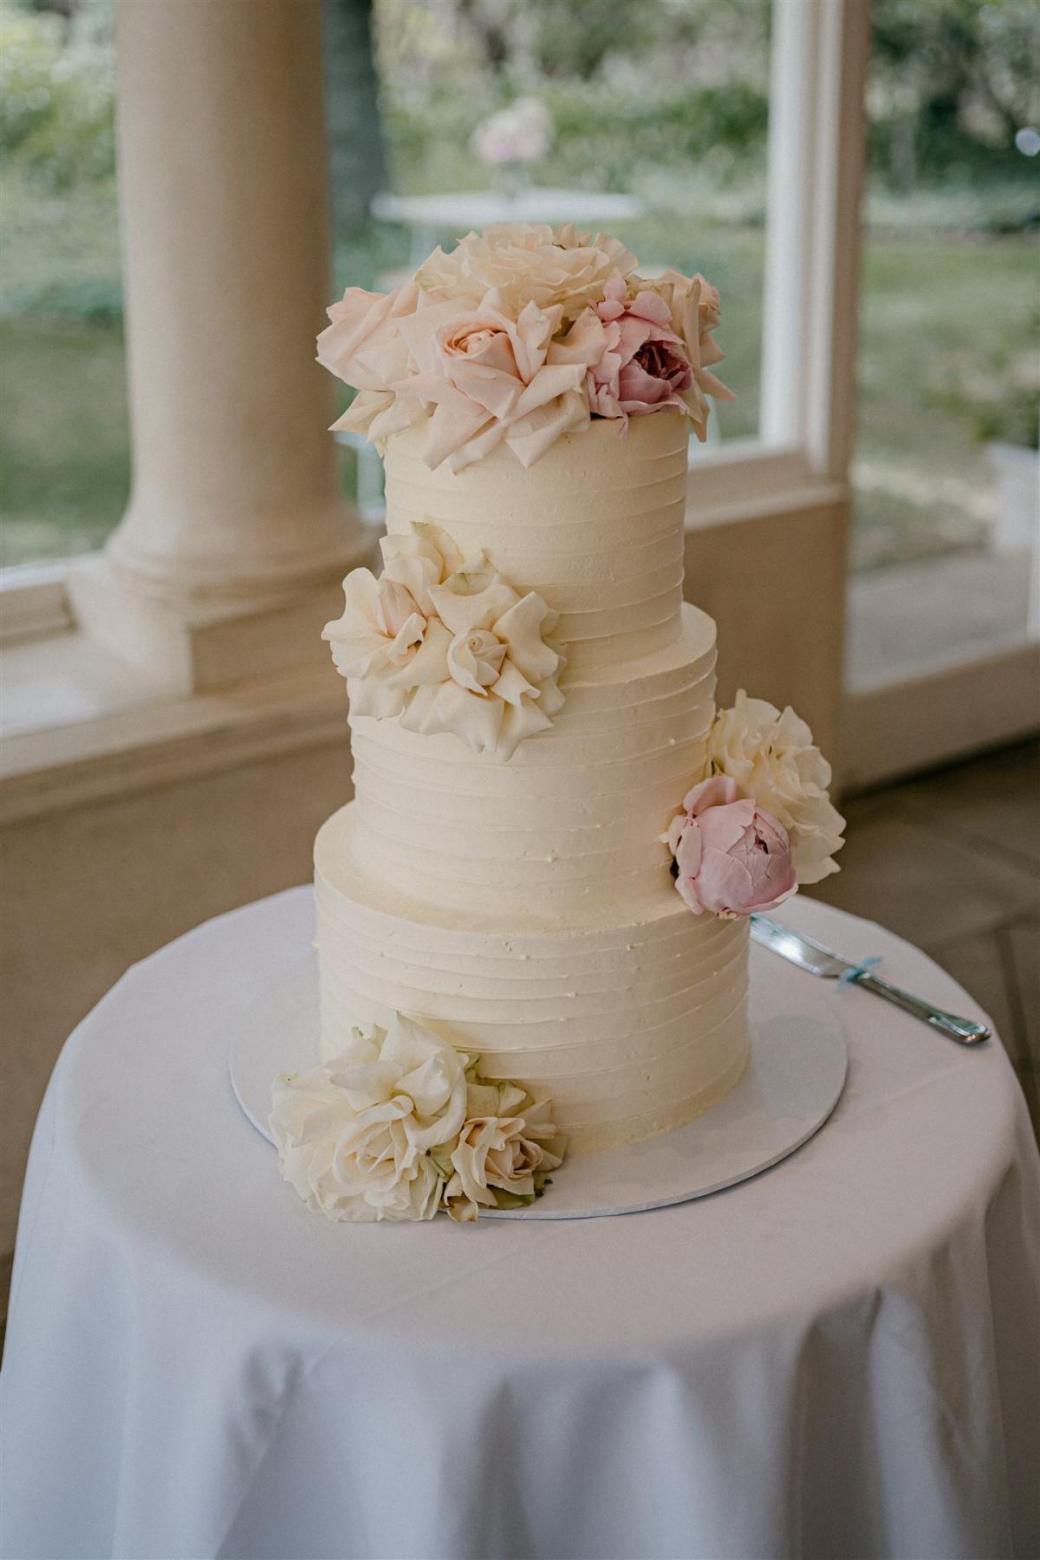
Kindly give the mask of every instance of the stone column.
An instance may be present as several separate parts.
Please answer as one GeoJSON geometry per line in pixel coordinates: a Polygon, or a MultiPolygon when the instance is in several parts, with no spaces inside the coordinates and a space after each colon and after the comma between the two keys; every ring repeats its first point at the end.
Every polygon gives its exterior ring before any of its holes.
{"type": "MultiPolygon", "coordinates": [[[[226,651],[228,622],[278,610],[282,633],[287,602],[327,590],[372,544],[337,490],[334,444],[326,429],[334,416],[331,381],[314,360],[314,340],[330,296],[327,166],[322,95],[321,0],[117,0],[119,171],[133,458],[131,504],[106,549],[106,563],[86,569],[73,583],[73,601],[83,622],[120,650],[143,662],[165,648],[175,619],[190,637],[220,621],[226,651]]],[[[190,647],[175,680],[194,686],[249,673],[249,653],[240,666],[223,652],[203,677],[190,647]]],[[[245,636],[256,647],[256,621],[245,636]]]]}

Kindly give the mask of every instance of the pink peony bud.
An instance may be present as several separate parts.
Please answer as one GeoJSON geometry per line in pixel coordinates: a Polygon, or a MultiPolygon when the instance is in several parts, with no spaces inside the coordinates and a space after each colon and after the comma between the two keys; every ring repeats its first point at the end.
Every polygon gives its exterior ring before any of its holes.
{"type": "Polygon", "coordinates": [[[692,912],[736,916],[771,909],[794,892],[797,884],[787,831],[774,816],[757,807],[753,800],[739,798],[735,780],[721,774],[697,785],[684,797],[684,812],[673,821],[666,838],[675,858],[677,890],[692,912]]]}
{"type": "Polygon", "coordinates": [[[669,406],[687,410],[683,396],[693,384],[693,374],[682,339],[670,327],[670,311],[664,300],[655,293],[643,289],[630,299],[626,282],[617,272],[605,284],[603,300],[596,305],[596,312],[604,328],[603,351],[599,361],[590,366],[587,380],[590,410],[603,417],[620,419],[626,424],[629,415],[648,414],[669,406]]]}

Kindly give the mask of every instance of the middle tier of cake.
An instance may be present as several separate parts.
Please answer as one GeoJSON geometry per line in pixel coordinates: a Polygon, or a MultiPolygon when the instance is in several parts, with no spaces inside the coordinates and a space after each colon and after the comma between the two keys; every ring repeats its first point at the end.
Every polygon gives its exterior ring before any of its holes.
{"type": "Polygon", "coordinates": [[[669,855],[660,837],[704,768],[706,739],[714,713],[715,625],[706,614],[685,605],[680,636],[673,646],[593,679],[565,683],[566,705],[553,728],[525,741],[509,761],[477,755],[451,733],[433,737],[405,731],[398,722],[351,716],[356,804],[352,849],[355,867],[372,881],[443,913],[476,912],[489,927],[591,926],[654,895],[667,878],[669,855]]]}

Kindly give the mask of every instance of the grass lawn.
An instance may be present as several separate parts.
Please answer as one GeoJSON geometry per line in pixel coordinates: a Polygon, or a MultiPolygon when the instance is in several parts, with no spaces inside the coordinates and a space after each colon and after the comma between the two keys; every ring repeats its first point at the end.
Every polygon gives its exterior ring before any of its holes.
{"type": "Polygon", "coordinates": [[[22,316],[4,321],[0,333],[0,383],[4,387],[5,413],[0,430],[0,506],[4,515],[0,539],[0,561],[4,564],[69,555],[96,547],[119,520],[129,494],[130,456],[122,330],[117,322],[22,316]]]}
{"type": "MultiPolygon", "coordinates": [[[[985,537],[990,496],[987,462],[968,422],[943,403],[950,392],[1007,375],[1035,346],[1037,279],[1035,239],[1020,237],[981,238],[939,233],[910,236],[872,235],[865,246],[860,365],[861,396],[853,559],[861,569],[981,544],[985,537]]],[[[129,444],[111,193],[101,195],[102,208],[84,216],[80,244],[70,232],[80,216],[51,199],[34,210],[16,197],[0,290],[0,375],[7,407],[0,439],[0,498],[5,516],[0,541],[0,563],[65,555],[94,547],[119,520],[129,490],[129,444]]],[[[724,438],[749,434],[757,427],[763,233],[756,227],[706,226],[680,213],[650,213],[629,231],[618,230],[645,262],[703,270],[723,294],[723,377],[739,396],[718,415],[724,438]]],[[[404,236],[386,228],[337,251],[337,282],[372,285],[381,270],[404,259],[404,236]]]]}
{"type": "Polygon", "coordinates": [[[985,452],[976,435],[969,402],[988,386],[996,392],[1011,378],[1036,377],[1039,286],[1036,238],[939,235],[914,237],[869,236],[865,246],[860,325],[858,438],[854,469],[857,499],[853,537],[853,566],[866,569],[984,543],[991,503],[991,482],[985,452]]]}

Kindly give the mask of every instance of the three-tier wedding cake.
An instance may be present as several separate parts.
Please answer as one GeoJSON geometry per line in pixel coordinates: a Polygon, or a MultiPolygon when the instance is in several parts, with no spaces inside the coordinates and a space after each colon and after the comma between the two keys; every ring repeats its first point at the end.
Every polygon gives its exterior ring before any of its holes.
{"type": "Polygon", "coordinates": [[[366,432],[385,454],[387,513],[382,572],[348,575],[344,616],[324,630],[348,686],[356,797],[320,830],[315,850],[322,1067],[277,1081],[273,1122],[286,1175],[312,1204],[335,1218],[474,1217],[478,1206],[514,1206],[539,1193],[567,1147],[573,1153],[631,1143],[691,1121],[735,1086],[748,1058],[748,916],[830,871],[842,824],[827,798],[828,769],[797,716],[741,695],[732,711],[715,712],[715,623],[682,597],[689,432],[704,436],[711,398],[728,394],[713,374],[719,296],[701,276],[639,276],[634,258],[617,240],[531,226],[492,229],[430,259],[407,285],[388,295],[349,289],[318,345],[320,360],[360,391],[342,424],[366,432]]]}

